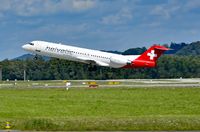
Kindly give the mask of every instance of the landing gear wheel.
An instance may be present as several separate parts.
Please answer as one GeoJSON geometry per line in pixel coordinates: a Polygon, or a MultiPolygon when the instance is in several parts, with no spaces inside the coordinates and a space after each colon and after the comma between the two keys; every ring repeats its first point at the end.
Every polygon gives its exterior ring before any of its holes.
{"type": "Polygon", "coordinates": [[[38,59],[38,55],[35,55],[34,58],[34,60],[37,60],[38,59]]]}

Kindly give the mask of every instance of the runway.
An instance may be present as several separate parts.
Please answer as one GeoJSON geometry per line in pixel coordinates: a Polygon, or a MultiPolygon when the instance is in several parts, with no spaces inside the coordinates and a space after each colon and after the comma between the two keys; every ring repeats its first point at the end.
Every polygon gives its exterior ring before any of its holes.
{"type": "Polygon", "coordinates": [[[158,88],[156,87],[163,88],[170,88],[168,87],[176,88],[189,88],[193,87],[200,88],[200,78],[196,78],[184,79],[181,78],[177,79],[127,79],[105,80],[62,80],[42,81],[4,81],[0,83],[0,88],[66,88],[66,83],[71,83],[70,88],[87,88],[93,85],[95,86],[93,87],[104,88],[126,88],[124,87],[131,88],[158,88]]]}
{"type": "MultiPolygon", "coordinates": [[[[159,87],[163,88],[167,87],[167,88],[171,87],[182,88],[199,87],[200,89],[200,80],[199,78],[191,79],[184,79],[180,78],[182,79],[140,79],[116,80],[69,80],[67,81],[71,83],[71,88],[86,88],[90,86],[89,82],[90,83],[94,83],[97,87],[102,88],[120,88],[124,87],[133,88],[154,88],[159,87]]],[[[64,88],[66,87],[65,83],[61,82],[63,83],[59,83],[47,84],[49,83],[42,84],[32,85],[33,88],[64,88]]]]}

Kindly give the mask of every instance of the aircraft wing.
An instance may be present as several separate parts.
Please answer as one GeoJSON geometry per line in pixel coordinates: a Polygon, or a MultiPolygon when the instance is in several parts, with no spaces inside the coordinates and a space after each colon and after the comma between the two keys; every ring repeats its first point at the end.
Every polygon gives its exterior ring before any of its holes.
{"type": "Polygon", "coordinates": [[[108,64],[103,62],[91,59],[83,57],[77,57],[78,60],[79,58],[79,60],[88,64],[92,64],[102,66],[110,66],[108,64]]]}

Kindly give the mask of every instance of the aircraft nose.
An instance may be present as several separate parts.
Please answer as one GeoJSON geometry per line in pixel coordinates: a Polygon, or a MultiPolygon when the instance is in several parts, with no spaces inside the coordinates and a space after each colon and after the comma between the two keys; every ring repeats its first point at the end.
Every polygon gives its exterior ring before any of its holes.
{"type": "Polygon", "coordinates": [[[29,45],[27,44],[26,44],[21,47],[25,50],[28,50],[29,49],[29,45]]]}

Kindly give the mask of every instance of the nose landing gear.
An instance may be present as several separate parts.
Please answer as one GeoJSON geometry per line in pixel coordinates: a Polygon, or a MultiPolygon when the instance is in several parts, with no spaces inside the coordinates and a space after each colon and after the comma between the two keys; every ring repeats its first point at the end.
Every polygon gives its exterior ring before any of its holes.
{"type": "Polygon", "coordinates": [[[36,60],[38,60],[38,55],[36,54],[33,59],[36,60]]]}

